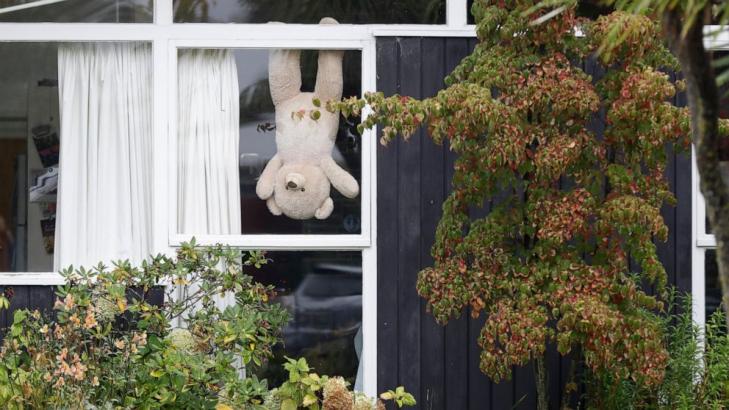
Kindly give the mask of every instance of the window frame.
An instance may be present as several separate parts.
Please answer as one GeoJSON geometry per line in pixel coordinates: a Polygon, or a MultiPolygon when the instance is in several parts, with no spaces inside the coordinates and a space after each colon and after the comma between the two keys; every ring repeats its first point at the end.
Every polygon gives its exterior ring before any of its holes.
{"type": "MultiPolygon", "coordinates": [[[[373,158],[376,151],[376,134],[371,130],[365,130],[362,136],[360,193],[358,197],[361,203],[360,218],[361,230],[359,234],[251,234],[243,233],[239,235],[195,235],[179,233],[177,227],[177,163],[175,159],[177,148],[177,106],[177,61],[180,50],[187,49],[312,49],[316,50],[333,49],[361,51],[361,94],[376,91],[375,43],[373,39],[367,36],[352,39],[336,37],[322,40],[317,33],[315,38],[300,39],[289,36],[279,39],[271,39],[269,35],[262,38],[235,39],[221,38],[199,39],[169,39],[168,69],[166,79],[168,86],[167,104],[169,129],[168,170],[169,179],[172,183],[168,184],[169,246],[178,247],[183,242],[188,241],[194,236],[198,244],[211,245],[221,243],[245,249],[290,250],[358,250],[371,246],[372,226],[372,186],[377,176],[371,172],[376,165],[373,158]]],[[[368,112],[363,112],[362,119],[366,118],[368,112]]]]}

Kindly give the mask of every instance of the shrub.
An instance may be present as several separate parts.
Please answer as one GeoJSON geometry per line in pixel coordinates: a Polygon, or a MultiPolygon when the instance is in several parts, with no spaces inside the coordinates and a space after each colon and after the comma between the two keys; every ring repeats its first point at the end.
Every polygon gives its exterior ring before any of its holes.
{"type": "MultiPolygon", "coordinates": [[[[310,373],[305,360],[293,361],[301,372],[289,372],[290,380],[278,389],[269,390],[267,382],[251,374],[272,355],[272,347],[280,341],[281,329],[288,319],[286,309],[269,301],[275,296],[274,288],[255,282],[245,271],[268,262],[262,252],[242,252],[220,246],[199,248],[194,241],[179,248],[175,258],[159,255],[137,268],[120,261],[109,268],[100,264],[91,270],[70,268],[62,272],[66,284],[58,288],[53,317],[45,316],[38,311],[15,310],[12,327],[6,332],[0,353],[0,407],[10,409],[41,409],[54,408],[75,409],[112,408],[135,409],[177,408],[260,409],[272,410],[301,408],[318,409],[327,400],[321,389],[329,378],[310,373]],[[164,304],[156,305],[149,302],[151,292],[159,289],[158,284],[178,285],[168,286],[164,304]],[[220,308],[216,302],[216,297],[230,294],[236,303],[220,308]],[[303,381],[319,380],[318,388],[303,381]]],[[[403,401],[401,395],[391,399],[403,401]]]]}
{"type": "Polygon", "coordinates": [[[694,322],[691,315],[691,297],[672,294],[668,302],[669,312],[677,312],[662,317],[662,333],[664,337],[663,343],[669,355],[662,384],[651,388],[629,379],[616,380],[613,376],[604,372],[587,372],[585,380],[587,394],[585,398],[588,408],[612,410],[651,409],[716,409],[729,407],[729,336],[726,332],[723,312],[718,310],[711,315],[703,332],[694,322]]]}

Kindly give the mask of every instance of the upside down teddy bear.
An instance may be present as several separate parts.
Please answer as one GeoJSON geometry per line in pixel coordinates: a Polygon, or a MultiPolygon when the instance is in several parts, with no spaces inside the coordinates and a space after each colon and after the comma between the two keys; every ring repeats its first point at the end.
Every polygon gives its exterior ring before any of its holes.
{"type": "MultiPolygon", "coordinates": [[[[275,108],[276,137],[277,152],[266,165],[257,183],[256,190],[258,197],[266,201],[268,209],[275,215],[283,214],[294,219],[325,219],[331,215],[334,205],[329,195],[331,185],[348,199],[358,196],[359,188],[357,181],[333,160],[332,155],[339,122],[339,112],[330,112],[324,108],[327,101],[338,101],[342,98],[343,82],[342,63],[343,51],[333,50],[319,50],[318,67],[314,93],[301,91],[300,50],[271,50],[269,57],[269,82],[271,95],[275,108]]],[[[319,24],[338,24],[333,18],[323,18],[319,24]]]]}

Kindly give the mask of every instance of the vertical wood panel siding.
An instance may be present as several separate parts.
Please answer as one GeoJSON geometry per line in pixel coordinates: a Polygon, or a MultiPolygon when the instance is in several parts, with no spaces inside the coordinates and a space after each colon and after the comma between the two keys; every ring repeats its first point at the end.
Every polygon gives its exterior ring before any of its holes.
{"type": "MultiPolygon", "coordinates": [[[[513,380],[494,384],[480,372],[477,340],[485,317],[472,319],[467,311],[444,327],[437,325],[416,292],[415,285],[418,271],[432,263],[430,252],[436,226],[441,214],[441,205],[449,191],[454,155],[446,146],[437,146],[421,131],[408,141],[396,140],[386,147],[378,146],[378,234],[378,391],[402,385],[417,396],[419,409],[535,409],[536,398],[532,365],[515,369],[513,380]]],[[[451,38],[377,38],[378,89],[388,95],[397,94],[428,98],[444,87],[443,78],[475,47],[475,39],[451,38]]],[[[659,254],[666,268],[670,282],[685,291],[690,291],[691,271],[691,179],[689,154],[670,153],[672,160],[667,170],[667,177],[678,199],[678,207],[665,206],[662,212],[670,231],[668,242],[658,244],[659,254]]],[[[548,354],[551,408],[560,407],[562,387],[568,378],[569,364],[553,347],[548,354]]],[[[590,74],[598,78],[603,74],[594,62],[588,61],[581,65],[590,74]]],[[[491,204],[470,210],[475,218],[489,213],[491,204]]],[[[589,126],[599,133],[604,129],[604,121],[596,119],[589,126]]],[[[680,97],[676,103],[685,103],[680,97]]]]}
{"type": "MultiPolygon", "coordinates": [[[[53,314],[53,305],[57,297],[55,286],[0,286],[0,292],[10,292],[12,296],[9,309],[0,311],[0,341],[2,341],[5,330],[13,323],[13,317],[15,310],[27,308],[38,310],[48,318],[53,314]]],[[[148,292],[147,297],[147,302],[157,305],[162,305],[164,298],[164,289],[160,287],[155,287],[148,292]]],[[[130,293],[129,297],[132,297],[130,293]]]]}

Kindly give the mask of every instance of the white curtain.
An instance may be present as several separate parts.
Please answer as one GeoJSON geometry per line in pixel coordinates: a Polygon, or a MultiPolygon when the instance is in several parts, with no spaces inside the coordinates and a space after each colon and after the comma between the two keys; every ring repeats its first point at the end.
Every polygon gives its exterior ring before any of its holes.
{"type": "Polygon", "coordinates": [[[241,234],[241,223],[239,173],[239,95],[237,71],[234,56],[227,50],[186,50],[180,54],[178,64],[178,227],[179,233],[194,234],[241,234]]]}
{"type": "Polygon", "coordinates": [[[60,101],[61,143],[57,217],[56,224],[54,266],[56,270],[69,266],[90,266],[102,261],[106,263],[120,259],[128,259],[137,264],[152,253],[152,148],[152,76],[151,49],[148,44],[123,43],[63,44],[58,52],[59,97],[60,101]]]}

